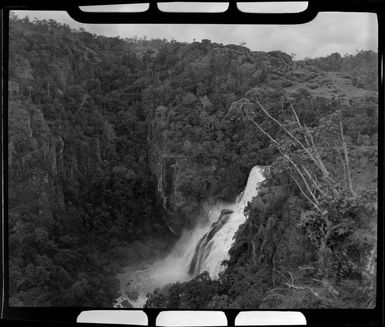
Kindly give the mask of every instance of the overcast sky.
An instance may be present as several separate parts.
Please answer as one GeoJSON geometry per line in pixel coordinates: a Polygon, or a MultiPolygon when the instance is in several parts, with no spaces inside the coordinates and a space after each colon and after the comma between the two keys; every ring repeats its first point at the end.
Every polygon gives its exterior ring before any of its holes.
{"type": "MultiPolygon", "coordinates": [[[[186,24],[182,25],[116,24],[82,24],[75,21],[65,12],[41,11],[15,11],[20,18],[28,15],[31,20],[35,18],[42,19],[53,19],[62,23],[66,23],[75,28],[83,27],[88,31],[99,35],[127,37],[138,37],[174,39],[180,41],[192,42],[194,40],[209,39],[215,42],[226,44],[239,44],[243,42],[252,50],[261,51],[281,50],[289,54],[296,54],[295,59],[301,59],[305,57],[315,57],[324,56],[337,51],[342,55],[347,54],[355,54],[359,49],[378,51],[378,31],[376,14],[366,13],[321,13],[311,22],[299,25],[208,25],[186,24]]],[[[227,9],[214,4],[209,5],[205,4],[203,10],[208,11],[221,11],[227,9]]],[[[118,6],[112,11],[124,11],[127,7],[118,6]]],[[[165,3],[162,10],[171,10],[165,3]]],[[[304,9],[303,5],[297,4],[297,8],[304,9]]],[[[140,10],[142,5],[133,8],[140,10]]],[[[200,11],[203,7],[194,7],[200,11]]],[[[94,11],[96,8],[91,8],[87,11],[94,11]]],[[[263,10],[267,9],[265,4],[263,10]]]]}

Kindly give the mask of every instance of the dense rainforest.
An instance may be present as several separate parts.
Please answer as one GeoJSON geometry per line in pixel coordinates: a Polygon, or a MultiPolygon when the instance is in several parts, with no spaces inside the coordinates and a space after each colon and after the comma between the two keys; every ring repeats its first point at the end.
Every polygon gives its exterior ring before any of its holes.
{"type": "Polygon", "coordinates": [[[11,15],[9,32],[8,173],[9,293],[11,306],[97,306],[110,307],[119,294],[119,283],[115,276],[123,267],[142,259],[166,253],[185,230],[193,227],[205,201],[233,201],[245,185],[250,170],[254,165],[269,166],[260,194],[247,207],[248,220],[237,231],[224,272],[214,281],[206,272],[188,282],[171,284],[148,295],[146,307],[213,308],[370,307],[374,305],[376,269],[378,104],[377,99],[377,54],[367,50],[344,56],[335,53],[326,57],[296,61],[282,51],[258,52],[239,45],[224,45],[205,40],[189,43],[164,40],[144,40],[103,37],[53,21],[21,19],[11,15]]]}

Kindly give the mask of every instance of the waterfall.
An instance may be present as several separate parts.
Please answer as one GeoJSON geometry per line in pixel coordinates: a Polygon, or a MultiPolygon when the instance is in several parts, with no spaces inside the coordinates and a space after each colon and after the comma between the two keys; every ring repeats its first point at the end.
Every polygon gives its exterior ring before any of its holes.
{"type": "Polygon", "coordinates": [[[263,172],[264,168],[259,166],[254,166],[250,172],[246,186],[243,192],[239,195],[234,203],[218,203],[214,205],[206,206],[205,210],[207,216],[206,223],[199,224],[192,230],[186,230],[174,246],[168,256],[163,259],[149,264],[145,267],[129,268],[124,275],[129,277],[130,285],[134,285],[140,294],[139,298],[134,301],[123,296],[117,299],[118,303],[126,299],[135,307],[143,306],[146,299],[145,294],[151,292],[157,287],[162,287],[169,283],[180,282],[184,282],[205,271],[209,273],[210,277],[214,279],[217,278],[219,273],[226,268],[220,263],[229,258],[228,252],[232,245],[234,236],[240,225],[246,221],[244,210],[250,200],[258,194],[258,189],[259,185],[264,179],[263,172]]]}
{"type": "Polygon", "coordinates": [[[212,224],[209,230],[200,240],[196,246],[195,253],[190,265],[189,273],[195,275],[207,271],[211,278],[217,278],[219,272],[226,268],[220,264],[225,260],[229,258],[228,252],[233,242],[233,238],[239,226],[245,222],[246,218],[244,214],[244,210],[247,204],[258,192],[258,184],[264,180],[261,167],[255,166],[250,172],[247,184],[245,189],[237,198],[235,203],[226,206],[226,209],[223,209],[217,221],[212,224]]]}

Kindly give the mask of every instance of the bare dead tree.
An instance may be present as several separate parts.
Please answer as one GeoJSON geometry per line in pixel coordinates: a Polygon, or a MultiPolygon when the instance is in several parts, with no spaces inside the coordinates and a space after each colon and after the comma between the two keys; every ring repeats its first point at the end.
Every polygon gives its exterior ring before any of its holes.
{"type": "MultiPolygon", "coordinates": [[[[255,102],[259,108],[266,116],[283,130],[287,136],[295,142],[303,152],[308,159],[313,162],[316,169],[321,172],[322,176],[321,181],[315,172],[311,172],[303,163],[297,163],[293,152],[287,150],[284,145],[265,130],[255,119],[255,104],[248,100],[243,100],[240,103],[240,109],[248,120],[261,132],[265,135],[294,169],[300,178],[300,180],[293,175],[290,175],[304,197],[319,213],[323,213],[320,207],[320,201],[325,198],[330,191],[335,190],[338,184],[334,180],[328,170],[315,143],[313,135],[310,129],[304,124],[302,124],[296,111],[291,102],[290,105],[291,110],[295,118],[295,122],[302,134],[305,141],[306,145],[297,137],[282,123],[272,116],[267,110],[259,101],[255,95],[255,102]]],[[[339,131],[338,138],[340,145],[335,144],[342,166],[346,183],[351,194],[354,194],[351,178],[349,163],[349,157],[347,144],[344,136],[342,124],[342,116],[340,112],[338,121],[339,131]]]]}
{"type": "MultiPolygon", "coordinates": [[[[310,149],[307,147],[297,138],[280,122],[272,116],[270,114],[259,101],[257,97],[255,97],[255,100],[259,107],[267,117],[278,125],[284,132],[304,150],[312,161],[316,164],[321,171],[325,178],[329,179],[330,178],[330,174],[322,161],[314,144],[313,142],[313,145],[310,149]],[[315,150],[316,151],[311,151],[311,150],[315,150]]],[[[300,128],[302,131],[302,126],[299,122],[298,115],[295,113],[295,115],[297,118],[297,125],[298,123],[300,128]]],[[[293,106],[292,109],[295,112],[294,108],[293,106]]],[[[311,137],[311,132],[309,136],[311,137]]]]}

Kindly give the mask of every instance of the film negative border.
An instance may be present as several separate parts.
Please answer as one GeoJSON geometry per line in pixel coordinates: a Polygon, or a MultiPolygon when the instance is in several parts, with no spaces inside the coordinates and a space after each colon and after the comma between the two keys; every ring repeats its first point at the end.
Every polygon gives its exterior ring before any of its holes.
{"type": "MultiPolygon", "coordinates": [[[[5,0],[2,5],[2,63],[3,81],[8,79],[8,26],[9,10],[66,10],[73,19],[86,23],[155,23],[234,24],[298,24],[307,22],[313,19],[318,12],[327,11],[372,12],[377,14],[379,26],[379,69],[378,73],[379,81],[379,124],[378,197],[379,201],[378,212],[378,225],[377,306],[374,310],[334,309],[303,309],[293,310],[302,312],[305,316],[309,326],[338,325],[338,326],[353,325],[372,326],[384,324],[384,259],[383,244],[384,226],[383,222],[384,214],[384,177],[383,173],[384,165],[384,85],[383,81],[384,71],[383,57],[384,47],[384,0],[356,0],[352,1],[318,0],[309,1],[309,6],[303,13],[289,14],[254,14],[240,12],[236,6],[236,2],[248,2],[229,0],[229,9],[223,13],[165,13],[156,8],[156,2],[169,2],[165,1],[139,0],[135,1],[79,0],[68,0],[64,3],[49,1],[25,1],[17,0],[11,1],[5,0]],[[149,10],[143,13],[87,13],[80,10],[78,6],[116,4],[120,3],[150,3],[149,10]]],[[[7,83],[2,83],[3,96],[2,100],[2,193],[3,199],[2,216],[2,297],[1,318],[9,320],[21,320],[27,325],[46,322],[59,322],[67,324],[74,323],[79,313],[85,310],[106,309],[104,308],[9,308],[7,301],[8,290],[7,285],[7,232],[7,182],[7,117],[8,87],[7,83]]],[[[162,309],[143,309],[149,320],[149,326],[155,326],[156,317],[162,309]]],[[[241,311],[251,310],[224,310],[228,321],[228,326],[233,326],[236,315],[241,311]]],[[[119,309],[123,310],[135,310],[133,309],[119,309]]]]}

